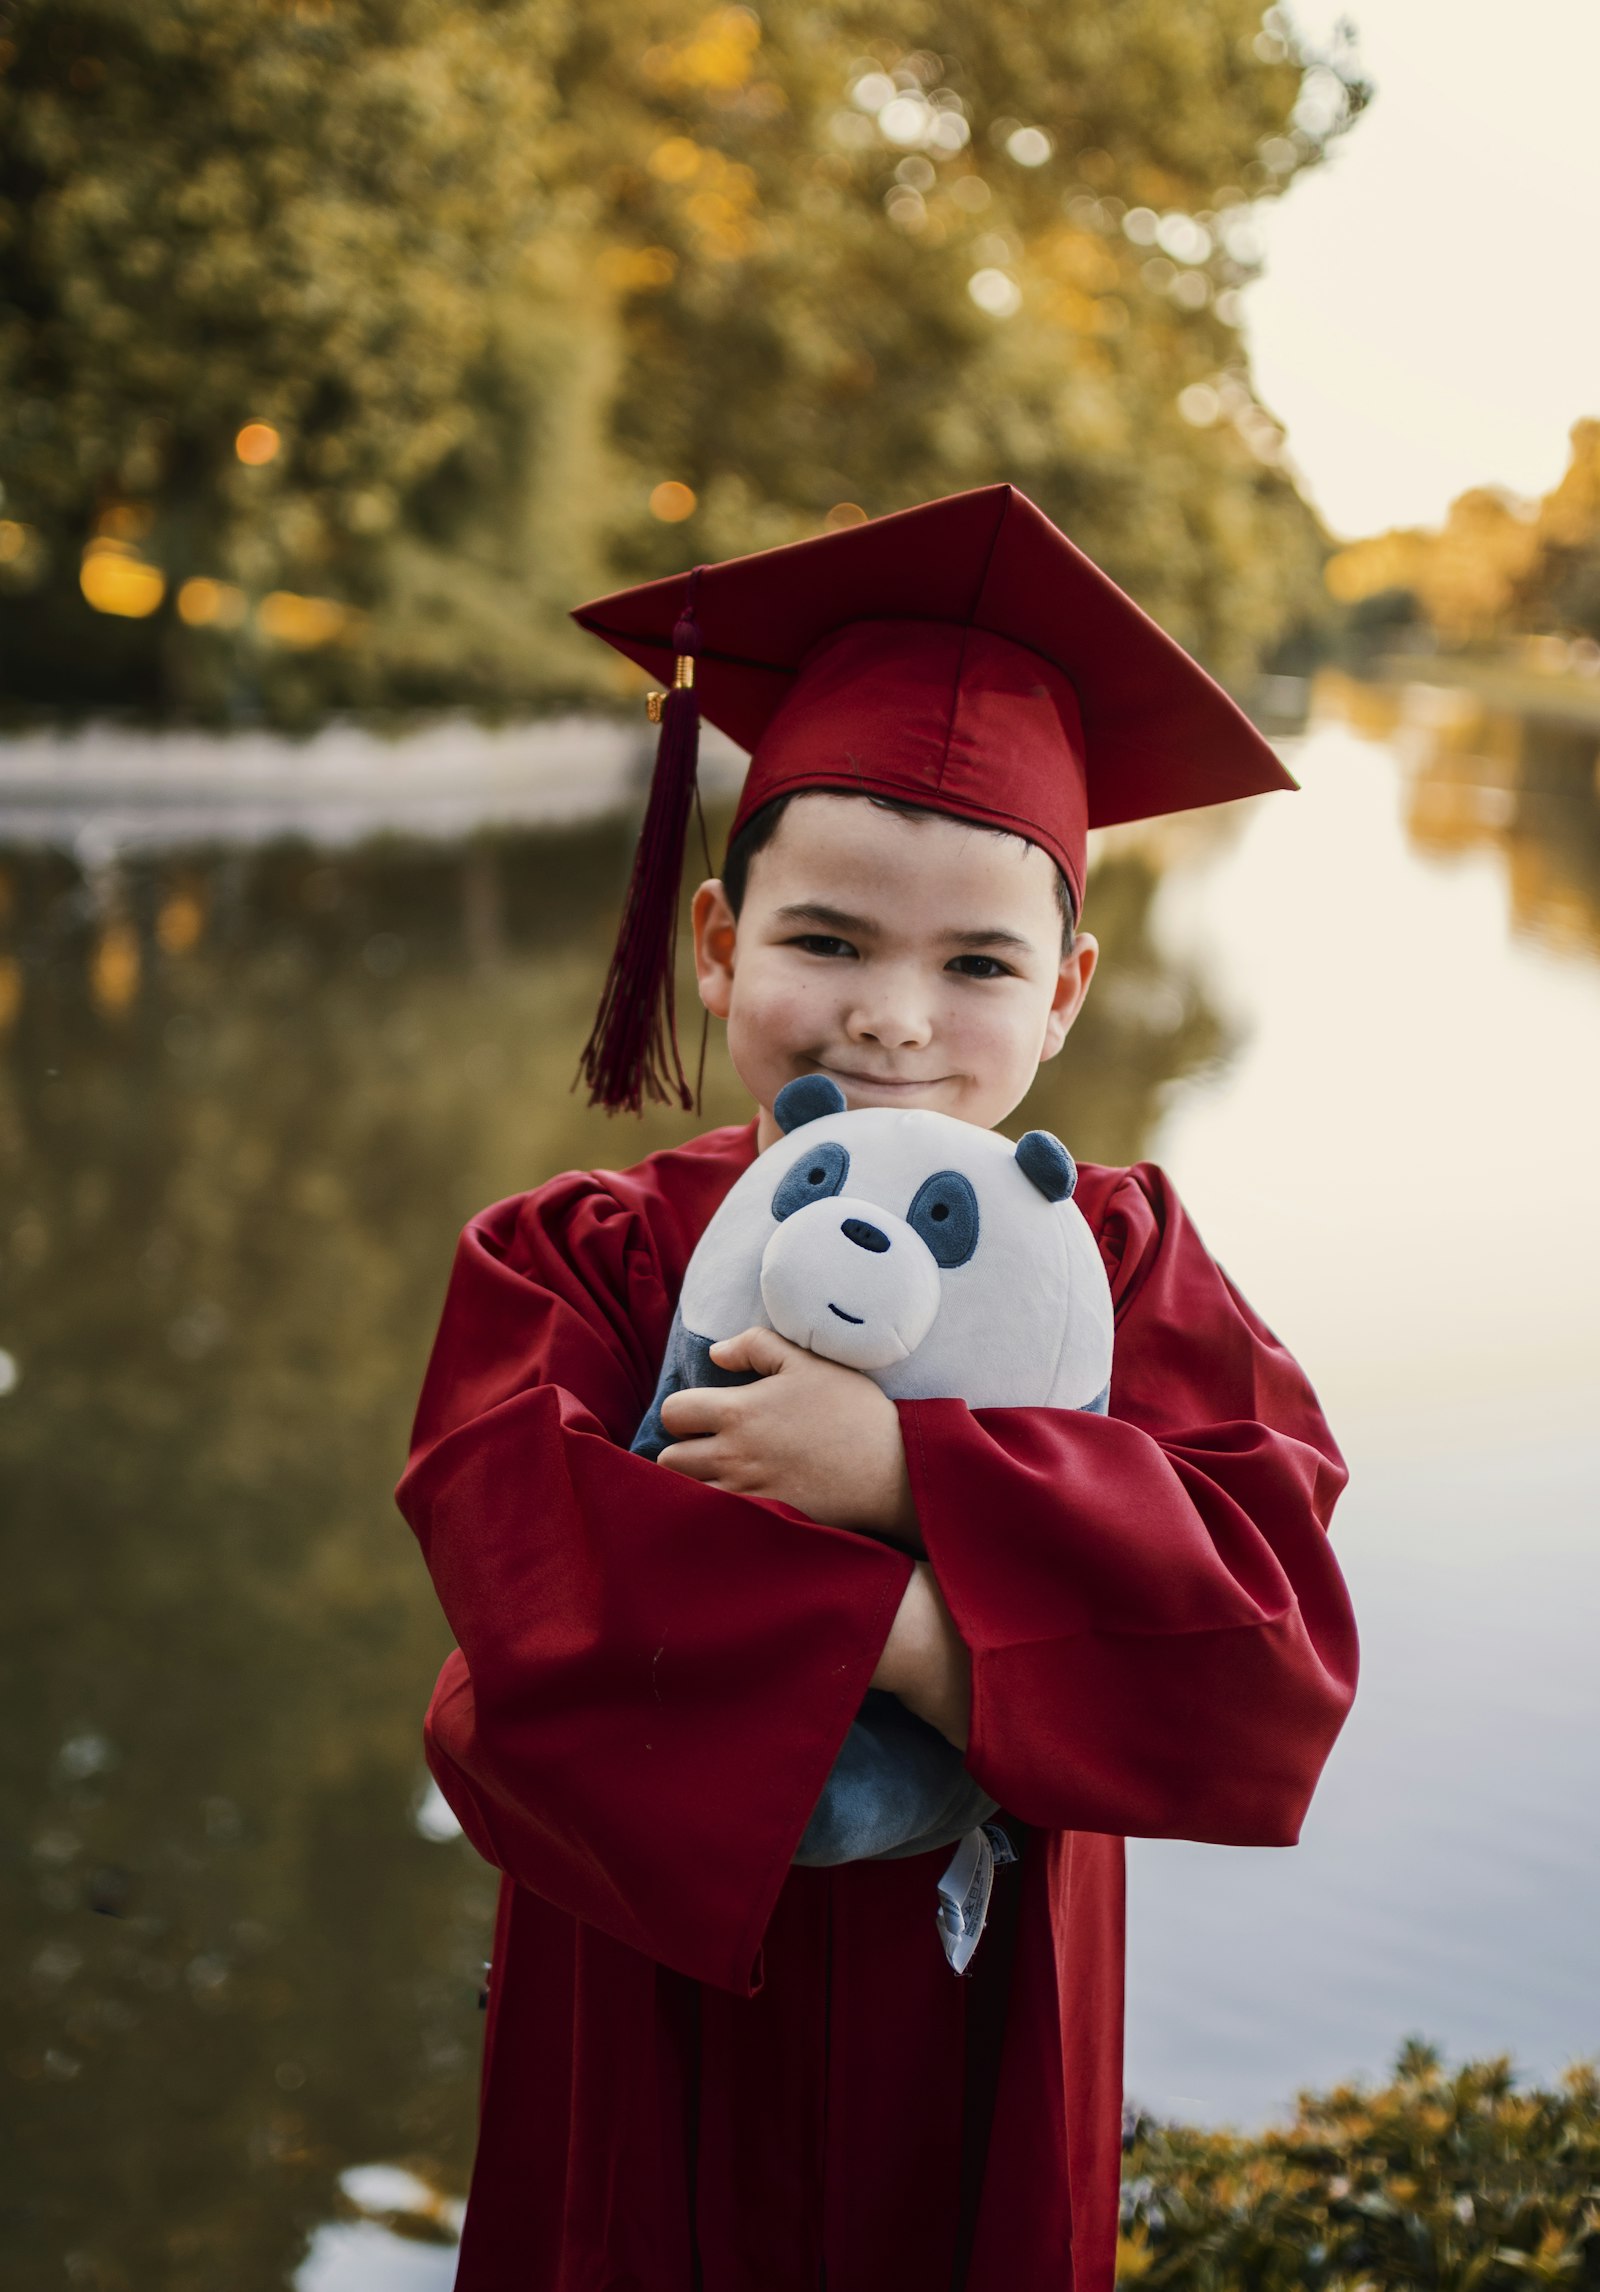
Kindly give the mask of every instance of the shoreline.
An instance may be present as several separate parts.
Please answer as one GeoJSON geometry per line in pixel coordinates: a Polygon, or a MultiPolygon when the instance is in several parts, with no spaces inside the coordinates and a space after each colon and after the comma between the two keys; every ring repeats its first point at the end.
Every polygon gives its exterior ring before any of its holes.
{"type": "MultiPolygon", "coordinates": [[[[571,715],[493,729],[464,718],[442,719],[392,737],[350,721],[334,723],[301,741],[273,732],[146,731],[101,721],[68,731],[38,731],[0,740],[0,845],[71,852],[81,858],[222,844],[237,848],[293,839],[335,849],[385,835],[452,843],[483,829],[574,823],[623,809],[643,795],[656,742],[650,729],[617,718],[571,715]]],[[[736,793],[744,772],[744,753],[713,728],[701,729],[701,789],[711,800],[736,793]]]]}

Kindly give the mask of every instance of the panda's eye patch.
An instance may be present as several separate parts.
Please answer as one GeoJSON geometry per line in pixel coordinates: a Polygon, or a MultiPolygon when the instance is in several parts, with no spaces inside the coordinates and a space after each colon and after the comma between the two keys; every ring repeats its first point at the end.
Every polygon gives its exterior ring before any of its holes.
{"type": "Polygon", "coordinates": [[[847,1149],[837,1142],[825,1141],[811,1147],[792,1165],[778,1185],[772,1201],[772,1215],[781,1222],[810,1202],[828,1199],[841,1191],[848,1175],[850,1159],[847,1149]]]}
{"type": "Polygon", "coordinates": [[[947,1171],[930,1176],[919,1189],[908,1211],[907,1222],[924,1242],[940,1267],[948,1270],[968,1262],[976,1250],[979,1234],[979,1210],[976,1194],[970,1182],[959,1172],[947,1171]]]}

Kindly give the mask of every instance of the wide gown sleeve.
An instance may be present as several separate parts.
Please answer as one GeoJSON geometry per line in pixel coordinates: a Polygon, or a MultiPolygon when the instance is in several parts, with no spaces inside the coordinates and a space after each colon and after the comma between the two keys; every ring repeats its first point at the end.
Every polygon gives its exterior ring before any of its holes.
{"type": "Polygon", "coordinates": [[[571,1178],[482,1214],[463,1235],[418,1413],[412,1456],[398,1492],[459,1645],[440,1675],[425,1735],[432,1772],[475,1846],[518,1884],[658,1961],[741,1995],[760,1986],[760,1941],[800,1837],[882,1650],[911,1569],[907,1554],[815,1524],[788,1508],[703,1487],[626,1451],[650,1397],[672,1309],[646,1218],[593,1179],[571,1178]]]}
{"type": "Polygon", "coordinates": [[[1147,1166],[1121,1174],[1097,1222],[1118,1312],[1110,1413],[966,1408],[953,1400],[901,1404],[907,1459],[926,1549],[973,1662],[973,1713],[967,1766],[1004,1807],[1038,1826],[1255,1845],[1291,1844],[1354,1692],[1358,1652],[1350,1607],[1325,1531],[1346,1471],[1305,1377],[1208,1256],[1160,1171],[1147,1166]]]}

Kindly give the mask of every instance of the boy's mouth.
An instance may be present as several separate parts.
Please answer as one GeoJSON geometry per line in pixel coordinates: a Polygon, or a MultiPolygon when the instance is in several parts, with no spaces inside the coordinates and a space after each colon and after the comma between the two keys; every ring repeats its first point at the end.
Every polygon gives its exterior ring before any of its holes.
{"type": "Polygon", "coordinates": [[[892,1093],[925,1092],[939,1087],[950,1078],[942,1076],[922,1078],[865,1073],[830,1064],[824,1070],[848,1087],[892,1093]]]}
{"type": "Polygon", "coordinates": [[[864,1317],[855,1316],[848,1313],[830,1301],[828,1310],[843,1321],[855,1326],[863,1325],[864,1317]]]}

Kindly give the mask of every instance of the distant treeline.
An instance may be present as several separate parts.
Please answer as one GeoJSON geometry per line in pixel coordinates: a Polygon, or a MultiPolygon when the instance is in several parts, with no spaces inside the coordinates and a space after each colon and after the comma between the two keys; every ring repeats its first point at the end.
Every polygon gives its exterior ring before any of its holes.
{"type": "Polygon", "coordinates": [[[1325,573],[1330,591],[1347,608],[1356,635],[1393,638],[1408,629],[1425,629],[1446,646],[1479,649],[1524,636],[1564,646],[1569,659],[1600,671],[1600,419],[1574,425],[1568,469],[1555,489],[1534,503],[1496,488],[1476,488],[1455,499],[1440,530],[1396,529],[1354,544],[1331,557],[1325,573]]]}
{"type": "Polygon", "coordinates": [[[1257,0],[1098,0],[1045,9],[1021,0],[766,0],[761,10],[652,0],[294,0],[4,0],[0,22],[0,676],[12,705],[307,723],[331,707],[539,707],[614,694],[616,672],[564,629],[564,608],[612,581],[792,538],[976,482],[1015,480],[1222,675],[1239,679],[1319,608],[1323,539],[1283,466],[1280,428],[1256,400],[1238,331],[1239,293],[1260,260],[1252,210],[1318,162],[1367,98],[1348,49],[1316,58],[1257,0]]]}
{"type": "Polygon", "coordinates": [[[1377,2090],[1354,2086],[1302,2097],[1292,2125],[1256,2138],[1140,2123],[1134,2128],[1124,2185],[1118,2283],[1164,2292],[1531,2292],[1537,2287],[1589,2292],[1600,2283],[1600,2079],[1591,2065],[1574,2068],[1554,2090],[1519,2090],[1506,2060],[1474,2063],[1450,2074],[1432,2048],[1414,2042],[1402,2050],[1392,2082],[1377,2090]]]}

